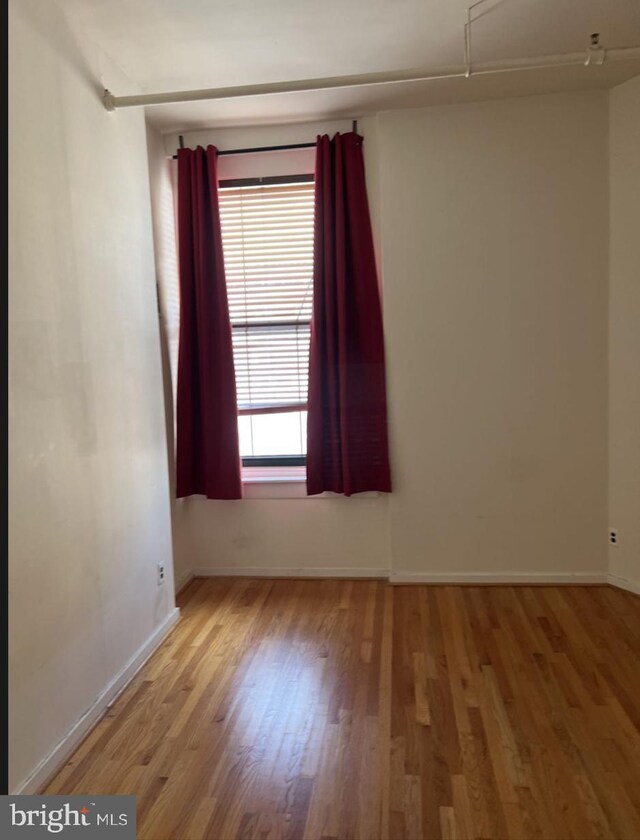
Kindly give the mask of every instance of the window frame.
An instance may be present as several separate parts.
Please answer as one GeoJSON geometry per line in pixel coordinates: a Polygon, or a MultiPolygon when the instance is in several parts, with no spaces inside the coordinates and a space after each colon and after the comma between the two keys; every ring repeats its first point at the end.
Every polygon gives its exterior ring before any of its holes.
{"type": "MultiPolygon", "coordinates": [[[[315,183],[315,175],[307,173],[298,175],[272,176],[247,178],[223,179],[218,182],[219,189],[259,186],[269,186],[315,183]]],[[[306,466],[306,455],[277,455],[275,456],[242,456],[241,463],[243,467],[293,467],[306,466]]],[[[307,403],[294,405],[285,409],[278,408],[265,412],[259,409],[255,410],[237,410],[237,416],[251,416],[266,413],[290,413],[307,410],[307,403]]],[[[259,326],[280,326],[282,322],[263,322],[259,326]]],[[[246,330],[247,324],[238,324],[234,327],[246,330]]],[[[233,332],[234,326],[232,322],[231,327],[233,332]]]]}

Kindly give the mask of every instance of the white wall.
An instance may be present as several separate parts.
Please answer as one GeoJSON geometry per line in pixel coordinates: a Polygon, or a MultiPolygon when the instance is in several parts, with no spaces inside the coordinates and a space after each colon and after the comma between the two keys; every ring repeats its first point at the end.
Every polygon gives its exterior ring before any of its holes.
{"type": "MultiPolygon", "coordinates": [[[[192,569],[229,570],[387,570],[397,579],[448,579],[496,576],[516,579],[603,580],[607,570],[607,290],[608,258],[607,93],[598,91],[389,112],[363,122],[368,184],[382,270],[394,492],[388,499],[248,500],[235,504],[193,500],[184,503],[192,569]]],[[[275,142],[273,131],[287,143],[282,129],[272,129],[268,137],[240,128],[221,140],[212,132],[185,136],[186,145],[215,141],[222,147],[275,142]]],[[[308,127],[294,126],[296,140],[316,134],[308,127]]],[[[168,152],[177,144],[174,136],[166,138],[168,152]]]]}
{"type": "Polygon", "coordinates": [[[82,49],[56,5],[48,0],[17,0],[10,4],[10,579],[10,789],[31,790],[56,763],[40,765],[75,726],[75,737],[96,713],[132,660],[147,653],[174,614],[167,463],[144,125],[141,112],[106,113],[98,97],[104,83],[120,89],[129,84],[99,51],[82,49]],[[156,562],[164,561],[169,576],[163,587],[156,584],[156,562]]]}
{"type": "Polygon", "coordinates": [[[384,575],[388,567],[388,534],[385,499],[381,497],[351,498],[333,498],[247,499],[231,502],[217,502],[195,499],[183,503],[181,514],[185,519],[183,526],[191,536],[191,569],[200,575],[214,570],[220,573],[259,574],[274,573],[286,575],[324,574],[333,575],[350,574],[368,576],[384,575]]]}
{"type": "Polygon", "coordinates": [[[640,593],[640,76],[610,91],[610,313],[609,446],[610,462],[609,485],[609,524],[618,530],[618,546],[609,548],[609,569],[612,581],[640,593]]]}
{"type": "Polygon", "coordinates": [[[451,576],[475,574],[548,575],[601,575],[606,571],[607,259],[607,97],[603,91],[448,106],[382,114],[379,118],[383,269],[392,456],[395,490],[389,501],[393,572],[451,576]]]}

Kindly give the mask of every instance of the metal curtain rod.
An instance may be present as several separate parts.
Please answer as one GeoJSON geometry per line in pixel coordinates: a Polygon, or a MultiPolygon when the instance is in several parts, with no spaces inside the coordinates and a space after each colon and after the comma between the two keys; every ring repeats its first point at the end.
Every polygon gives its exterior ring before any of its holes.
{"type": "Polygon", "coordinates": [[[567,66],[597,66],[615,61],[640,59],[640,45],[617,48],[605,49],[598,45],[597,51],[590,48],[586,51],[504,61],[485,62],[469,65],[437,69],[426,71],[378,73],[260,84],[116,97],[108,90],[104,90],[103,101],[104,107],[110,111],[122,108],[212,100],[221,100],[253,96],[258,96],[382,85],[459,78],[567,66]]]}
{"type": "MultiPolygon", "coordinates": [[[[237,155],[256,153],[281,151],[308,148],[313,148],[316,144],[313,142],[308,143],[290,144],[271,146],[223,150],[218,151],[218,156],[237,155]]],[[[174,160],[177,158],[177,154],[172,156],[174,160]]],[[[179,148],[185,148],[182,144],[179,148]]]]}
{"type": "MultiPolygon", "coordinates": [[[[259,147],[233,149],[227,150],[218,150],[218,156],[237,155],[281,151],[285,151],[298,149],[315,148],[316,142],[306,142],[308,143],[289,144],[259,147]]],[[[352,132],[357,134],[358,126],[358,120],[352,120],[352,132]]],[[[179,135],[179,147],[184,149],[184,139],[183,135],[179,135]]],[[[173,159],[177,159],[177,154],[172,156],[173,159]]]]}

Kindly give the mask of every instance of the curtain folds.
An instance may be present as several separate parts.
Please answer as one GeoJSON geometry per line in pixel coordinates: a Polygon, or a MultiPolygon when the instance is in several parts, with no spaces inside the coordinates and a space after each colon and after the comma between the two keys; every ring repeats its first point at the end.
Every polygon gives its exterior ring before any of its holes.
{"type": "Polygon", "coordinates": [[[353,132],[329,139],[327,135],[317,138],[315,181],[314,284],[310,355],[307,442],[307,491],[309,495],[330,491],[351,495],[363,491],[391,492],[388,451],[384,348],[382,317],[366,188],[362,147],[363,138],[353,132]]]}
{"type": "Polygon", "coordinates": [[[194,150],[180,149],[178,153],[178,217],[180,292],[180,327],[177,394],[176,482],[178,498],[200,493],[212,499],[241,499],[242,491],[238,436],[236,391],[229,312],[228,308],[218,202],[217,149],[210,145],[205,151],[201,146],[194,150]]]}

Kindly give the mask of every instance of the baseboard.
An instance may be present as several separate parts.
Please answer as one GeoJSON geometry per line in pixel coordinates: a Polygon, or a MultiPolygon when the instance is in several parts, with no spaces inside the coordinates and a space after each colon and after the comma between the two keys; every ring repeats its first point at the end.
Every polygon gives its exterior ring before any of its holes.
{"type": "Polygon", "coordinates": [[[635,581],[613,574],[607,574],[607,582],[612,586],[640,595],[640,582],[635,581]]]}
{"type": "Polygon", "coordinates": [[[336,578],[345,579],[388,579],[388,571],[377,569],[341,568],[290,568],[286,567],[280,568],[224,567],[218,568],[202,567],[193,570],[193,577],[199,578],[206,577],[251,577],[274,578],[317,578],[332,579],[336,578]]]}
{"type": "Polygon", "coordinates": [[[485,585],[604,585],[609,581],[605,573],[582,572],[572,573],[517,573],[429,572],[389,571],[377,569],[331,568],[298,568],[210,567],[193,568],[191,577],[199,578],[210,577],[312,578],[371,579],[389,580],[393,584],[402,584],[461,585],[468,584],[485,585]]]}
{"type": "Polygon", "coordinates": [[[193,580],[196,576],[192,570],[183,574],[175,580],[174,588],[176,596],[193,580]]]}
{"type": "Polygon", "coordinates": [[[407,584],[411,583],[439,585],[463,585],[468,584],[483,585],[602,585],[607,583],[607,576],[603,573],[580,572],[574,573],[555,573],[551,572],[535,573],[513,573],[509,572],[493,573],[483,573],[463,572],[459,573],[419,572],[411,572],[397,571],[390,574],[389,579],[392,584],[407,584]]]}
{"type": "Polygon", "coordinates": [[[12,794],[37,794],[61,767],[70,755],[104,714],[107,709],[117,698],[160,645],[179,620],[180,610],[175,607],[165,620],[152,634],[115,678],[107,686],[84,715],[76,723],[46,757],[41,761],[30,775],[14,790],[12,794]]]}

